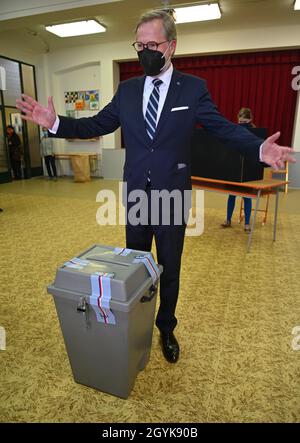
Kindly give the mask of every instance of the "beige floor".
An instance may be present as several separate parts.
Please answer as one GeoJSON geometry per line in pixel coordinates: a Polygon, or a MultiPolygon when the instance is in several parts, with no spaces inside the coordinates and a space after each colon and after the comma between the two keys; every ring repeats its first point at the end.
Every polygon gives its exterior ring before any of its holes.
{"type": "Polygon", "coordinates": [[[0,351],[0,422],[81,422],[236,422],[243,421],[300,422],[300,352],[292,349],[292,329],[300,324],[300,191],[291,190],[287,196],[281,193],[277,243],[272,242],[272,202],[267,225],[263,227],[258,219],[250,255],[246,253],[246,236],[241,225],[234,223],[233,229],[223,231],[219,226],[225,215],[226,196],[213,193],[205,193],[205,228],[202,236],[186,238],[182,266],[180,297],[177,311],[179,323],[176,331],[181,347],[181,357],[177,365],[170,365],[162,357],[158,341],[158,331],[154,330],[152,354],[148,367],[138,375],[132,394],[126,401],[74,383],[51,296],[47,294],[46,287],[53,279],[58,266],[92,244],[124,245],[124,227],[101,227],[96,222],[95,215],[99,205],[96,201],[97,192],[104,188],[117,189],[118,184],[112,181],[94,180],[90,183],[78,184],[69,179],[59,179],[56,183],[41,178],[0,185],[0,206],[5,210],[0,215],[1,274],[0,285],[0,325],[6,328],[7,346],[5,351],[0,351]]]}

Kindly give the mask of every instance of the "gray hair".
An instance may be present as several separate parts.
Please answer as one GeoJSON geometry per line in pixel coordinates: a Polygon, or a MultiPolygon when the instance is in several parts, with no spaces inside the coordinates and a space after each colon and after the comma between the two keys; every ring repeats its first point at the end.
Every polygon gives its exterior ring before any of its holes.
{"type": "Polygon", "coordinates": [[[139,21],[136,27],[135,32],[137,32],[139,27],[144,23],[149,22],[156,19],[161,19],[163,24],[166,39],[169,41],[173,40],[177,40],[177,35],[175,23],[172,10],[168,10],[161,9],[157,10],[154,10],[146,13],[141,16],[139,21]]]}

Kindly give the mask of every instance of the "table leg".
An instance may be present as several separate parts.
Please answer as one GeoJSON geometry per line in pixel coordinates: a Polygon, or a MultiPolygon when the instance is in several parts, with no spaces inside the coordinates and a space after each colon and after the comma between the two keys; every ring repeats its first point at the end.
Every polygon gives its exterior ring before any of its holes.
{"type": "Polygon", "coordinates": [[[278,210],[279,196],[279,187],[277,187],[276,192],[275,210],[274,217],[274,221],[273,238],[274,243],[276,240],[277,221],[278,210]]]}
{"type": "Polygon", "coordinates": [[[254,214],[251,226],[251,230],[249,236],[247,250],[247,252],[250,252],[250,250],[252,239],[254,228],[256,220],[257,210],[258,212],[259,203],[261,192],[260,188],[258,191],[258,193],[256,198],[256,202],[254,214]]]}

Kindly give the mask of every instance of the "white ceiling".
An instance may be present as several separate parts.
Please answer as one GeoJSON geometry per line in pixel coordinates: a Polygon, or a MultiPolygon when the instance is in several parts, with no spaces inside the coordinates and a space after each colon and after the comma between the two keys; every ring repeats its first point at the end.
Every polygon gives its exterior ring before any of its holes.
{"type": "MultiPolygon", "coordinates": [[[[165,4],[172,6],[179,4],[193,3],[193,0],[164,1],[160,0],[51,0],[44,1],[35,0],[0,0],[0,35],[1,47],[6,41],[8,45],[20,45],[21,49],[27,48],[29,52],[38,54],[70,47],[125,40],[131,43],[134,39],[134,28],[139,17],[144,11],[160,7],[165,4]],[[106,33],[87,36],[60,38],[46,31],[44,26],[46,25],[87,18],[95,18],[107,27],[106,33]]],[[[249,28],[265,26],[267,31],[267,26],[294,25],[300,24],[300,11],[293,11],[294,0],[219,0],[223,15],[221,20],[177,25],[178,35],[188,33],[198,33],[202,30],[209,31],[231,29],[236,29],[247,26],[249,28]]]]}
{"type": "Polygon", "coordinates": [[[123,0],[62,0],[64,1],[56,0],[49,0],[45,1],[37,0],[26,0],[26,2],[18,0],[1,0],[0,4],[1,8],[0,13],[0,21],[5,20],[21,17],[29,16],[46,13],[71,9],[114,2],[123,0]]]}

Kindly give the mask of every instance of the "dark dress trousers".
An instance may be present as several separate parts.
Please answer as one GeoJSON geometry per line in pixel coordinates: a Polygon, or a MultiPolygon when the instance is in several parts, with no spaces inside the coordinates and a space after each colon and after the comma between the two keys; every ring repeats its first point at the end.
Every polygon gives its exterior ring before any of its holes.
{"type": "MultiPolygon", "coordinates": [[[[242,153],[250,153],[259,157],[259,148],[263,141],[252,134],[246,129],[230,122],[219,113],[211,98],[203,79],[174,70],[167,95],[153,141],[147,136],[143,113],[143,93],[145,76],[131,79],[121,82],[116,93],[111,102],[96,115],[88,118],[75,119],[59,116],[60,124],[55,137],[68,138],[89,138],[114,132],[120,125],[122,127],[126,151],[126,158],[124,168],[124,182],[127,182],[127,192],[138,189],[146,190],[149,195],[150,190],[178,190],[182,193],[191,189],[190,145],[195,125],[199,122],[210,132],[222,140],[228,147],[237,149],[242,153]],[[148,184],[151,176],[151,188],[148,184]]],[[[134,226],[127,222],[126,229],[126,242],[128,248],[150,251],[154,236],[157,249],[158,261],[164,268],[160,284],[160,306],[156,320],[156,324],[161,332],[171,332],[177,324],[175,312],[179,288],[179,277],[185,230],[185,222],[180,225],[172,224],[168,226],[161,223],[150,226],[140,225],[134,226]]],[[[131,208],[127,204],[127,211],[131,208]]]]}

